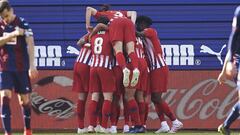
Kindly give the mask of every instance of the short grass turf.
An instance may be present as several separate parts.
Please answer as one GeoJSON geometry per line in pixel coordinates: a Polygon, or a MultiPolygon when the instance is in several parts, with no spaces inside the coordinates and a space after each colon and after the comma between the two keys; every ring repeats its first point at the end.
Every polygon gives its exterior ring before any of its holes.
{"type": "MultiPolygon", "coordinates": [[[[211,131],[181,131],[175,134],[176,135],[221,135],[220,133],[211,131]]],[[[33,135],[79,135],[81,134],[71,133],[33,133],[33,135]]],[[[152,132],[147,132],[149,133],[139,134],[136,135],[157,135],[152,132]]],[[[236,132],[232,132],[231,135],[240,135],[240,132],[234,131],[236,132]]],[[[12,135],[24,135],[21,133],[15,133],[12,135]]],[[[171,135],[167,133],[160,133],[162,134],[158,134],[161,135],[171,135]]],[[[113,134],[116,135],[127,135],[125,134],[119,133],[117,134],[113,134]]],[[[83,134],[86,135],[97,135],[95,134],[83,134]]],[[[82,133],[81,135],[83,135],[82,133]]],[[[102,135],[104,135],[103,133],[102,135]]]]}

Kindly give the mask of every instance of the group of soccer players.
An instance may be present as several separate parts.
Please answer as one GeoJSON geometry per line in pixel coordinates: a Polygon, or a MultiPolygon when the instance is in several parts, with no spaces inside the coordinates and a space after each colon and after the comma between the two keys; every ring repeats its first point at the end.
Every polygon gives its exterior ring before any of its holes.
{"type": "MultiPolygon", "coordinates": [[[[163,132],[174,133],[184,126],[176,117],[167,104],[162,98],[162,93],[167,91],[168,74],[169,70],[164,59],[160,42],[158,38],[157,31],[151,27],[152,21],[148,16],[137,16],[136,11],[121,11],[109,10],[109,5],[103,5],[99,11],[91,7],[87,7],[86,12],[86,25],[87,33],[77,42],[81,47],[80,53],[76,60],[74,67],[74,73],[73,90],[79,93],[77,105],[78,127],[78,133],[94,132],[107,133],[117,133],[117,125],[120,113],[120,101],[123,101],[125,126],[123,128],[123,133],[142,133],[146,131],[146,122],[148,113],[150,98],[153,103],[162,126],[154,133],[161,133],[163,132]],[[88,112],[89,120],[89,124],[87,128],[84,127],[84,118],[85,112],[88,112]],[[92,27],[89,23],[92,15],[98,22],[96,26],[92,27]],[[165,114],[172,122],[171,129],[165,119],[165,114]],[[88,108],[85,107],[88,94],[92,97],[88,103],[88,108]]],[[[10,103],[13,88],[18,95],[22,109],[24,124],[24,135],[32,135],[31,124],[31,107],[29,95],[31,92],[30,78],[37,78],[38,72],[34,64],[34,44],[33,33],[27,22],[22,18],[16,16],[11,6],[7,0],[0,0],[0,13],[1,17],[0,28],[0,66],[1,114],[2,124],[6,135],[12,135],[11,122],[11,114],[10,103]]],[[[224,64],[223,69],[218,78],[220,83],[224,83],[228,76],[236,77],[237,83],[237,90],[240,89],[239,65],[240,53],[239,49],[240,45],[240,6],[235,10],[232,33],[229,39],[229,51],[224,64]]],[[[240,104],[238,100],[225,122],[219,126],[218,131],[225,135],[230,135],[230,126],[239,116],[240,104]]]]}
{"type": "Polygon", "coordinates": [[[157,113],[161,122],[161,127],[155,133],[167,132],[172,133],[177,133],[175,132],[184,126],[175,116],[167,104],[162,98],[162,93],[167,92],[168,74],[169,70],[164,59],[160,42],[158,38],[157,31],[151,27],[152,21],[148,16],[141,16],[137,17],[136,11],[123,11],[109,10],[109,5],[103,5],[99,11],[91,7],[86,7],[86,34],[77,42],[81,47],[80,53],[76,60],[74,67],[74,74],[73,91],[79,92],[79,97],[77,103],[78,129],[78,133],[94,132],[107,133],[117,133],[117,124],[120,113],[120,101],[123,101],[124,111],[124,116],[125,124],[123,128],[123,133],[143,133],[146,129],[146,122],[149,108],[149,98],[153,102],[157,113]],[[89,114],[89,125],[86,129],[84,126],[84,119],[85,111],[89,114]],[[97,21],[97,25],[92,28],[90,21],[92,15],[97,21]],[[172,127],[170,128],[165,118],[165,114],[172,122],[172,127]],[[88,103],[88,108],[85,107],[88,94],[92,97],[88,103]],[[111,124],[108,124],[109,119],[111,124]]]}

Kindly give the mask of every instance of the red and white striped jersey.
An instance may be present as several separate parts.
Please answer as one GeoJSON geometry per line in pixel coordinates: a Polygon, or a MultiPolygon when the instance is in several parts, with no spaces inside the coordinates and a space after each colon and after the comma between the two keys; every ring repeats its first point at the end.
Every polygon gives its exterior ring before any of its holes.
{"type": "Polygon", "coordinates": [[[79,55],[76,60],[76,62],[78,62],[89,65],[91,64],[91,59],[92,55],[91,50],[91,44],[89,43],[85,43],[81,48],[79,54],[79,55]]]}
{"type": "Polygon", "coordinates": [[[156,30],[152,28],[148,28],[144,30],[144,33],[146,37],[144,41],[145,47],[146,51],[145,49],[149,62],[150,66],[150,70],[154,70],[162,67],[167,66],[165,60],[163,56],[163,54],[160,41],[158,38],[158,36],[156,30]]]}
{"type": "Polygon", "coordinates": [[[136,53],[138,58],[145,58],[144,47],[143,46],[143,42],[141,38],[139,37],[137,37],[136,40],[135,49],[135,53],[136,53]]]}
{"type": "Polygon", "coordinates": [[[109,38],[109,32],[107,31],[99,31],[98,33],[91,38],[91,42],[92,56],[92,60],[91,67],[101,67],[110,69],[112,68],[113,50],[112,45],[109,38]]]}

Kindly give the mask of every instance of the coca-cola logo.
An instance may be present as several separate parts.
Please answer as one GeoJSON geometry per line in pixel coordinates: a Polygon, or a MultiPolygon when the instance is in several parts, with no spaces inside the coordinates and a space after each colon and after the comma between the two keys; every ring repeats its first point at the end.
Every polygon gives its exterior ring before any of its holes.
{"type": "MultiPolygon", "coordinates": [[[[176,110],[175,110],[177,117],[183,120],[189,120],[187,119],[197,118],[201,120],[206,120],[209,118],[213,116],[217,118],[218,119],[222,119],[226,117],[228,113],[229,109],[238,99],[237,95],[237,91],[235,90],[236,84],[232,81],[228,80],[225,84],[229,87],[228,91],[231,90],[230,92],[224,95],[224,100],[222,97],[216,96],[215,97],[216,93],[222,93],[222,89],[217,89],[220,87],[216,79],[208,79],[199,82],[193,86],[189,89],[169,89],[168,92],[163,95],[163,98],[168,102],[170,106],[176,106],[176,110]],[[176,99],[176,95],[181,95],[181,97],[176,99]]],[[[149,112],[149,117],[153,119],[157,119],[158,117],[155,112],[151,112],[150,114],[149,112]]]]}
{"type": "MultiPolygon", "coordinates": [[[[57,119],[67,119],[73,116],[75,113],[74,111],[75,107],[74,103],[70,100],[64,97],[62,97],[50,100],[40,95],[36,92],[33,92],[31,95],[31,101],[33,109],[37,114],[46,114],[50,116],[54,117],[57,119]]],[[[63,76],[48,76],[38,81],[34,86],[35,90],[38,87],[44,86],[54,82],[55,83],[62,86],[63,87],[71,85],[72,83],[70,78],[63,76]]]]}

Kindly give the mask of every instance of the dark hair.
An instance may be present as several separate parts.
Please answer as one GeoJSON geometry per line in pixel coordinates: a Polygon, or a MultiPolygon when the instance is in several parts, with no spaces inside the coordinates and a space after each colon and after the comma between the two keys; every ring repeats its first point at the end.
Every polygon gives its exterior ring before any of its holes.
{"type": "Polygon", "coordinates": [[[8,1],[2,0],[4,1],[0,1],[0,13],[2,13],[5,9],[10,10],[11,8],[11,6],[8,1]]]}
{"type": "Polygon", "coordinates": [[[104,11],[108,11],[110,9],[110,5],[108,4],[105,4],[101,5],[99,12],[100,10],[100,12],[104,11]]]}
{"type": "Polygon", "coordinates": [[[105,16],[100,16],[97,20],[98,23],[102,23],[106,25],[109,23],[109,19],[105,16]]]}
{"type": "Polygon", "coordinates": [[[147,26],[148,27],[152,25],[152,19],[150,17],[146,16],[138,16],[136,20],[136,24],[138,24],[145,23],[147,26]]]}

